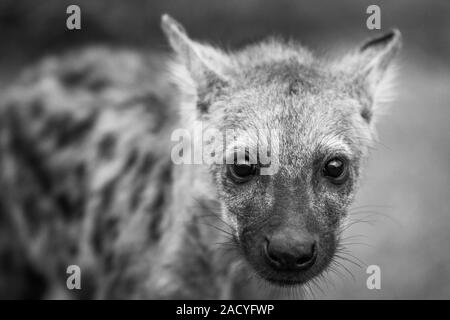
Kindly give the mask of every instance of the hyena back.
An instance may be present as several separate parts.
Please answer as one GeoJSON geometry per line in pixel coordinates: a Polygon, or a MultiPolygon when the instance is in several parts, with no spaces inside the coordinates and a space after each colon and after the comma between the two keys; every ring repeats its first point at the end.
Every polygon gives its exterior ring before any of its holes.
{"type": "Polygon", "coordinates": [[[385,96],[390,63],[400,45],[400,33],[396,31],[368,42],[342,59],[329,61],[317,58],[299,44],[272,39],[229,53],[191,40],[181,26],[168,16],[163,16],[162,27],[177,57],[169,62],[126,50],[118,51],[96,48],[70,54],[62,58],[50,58],[23,75],[22,79],[3,93],[0,111],[0,184],[3,194],[0,200],[1,239],[0,294],[7,297],[52,298],[221,298],[242,297],[245,281],[252,276],[278,286],[301,285],[322,274],[332,263],[346,214],[356,192],[362,164],[374,138],[374,123],[378,109],[385,96]],[[240,155],[245,163],[226,163],[174,165],[171,159],[171,134],[177,127],[193,132],[201,125],[223,132],[231,129],[238,133],[234,147],[212,150],[227,159],[236,157],[236,146],[259,148],[251,132],[265,133],[273,129],[279,131],[277,154],[271,159],[277,170],[271,175],[261,175],[261,165],[247,162],[247,154],[240,155]],[[66,289],[66,267],[77,264],[82,270],[81,290],[66,289]]]}

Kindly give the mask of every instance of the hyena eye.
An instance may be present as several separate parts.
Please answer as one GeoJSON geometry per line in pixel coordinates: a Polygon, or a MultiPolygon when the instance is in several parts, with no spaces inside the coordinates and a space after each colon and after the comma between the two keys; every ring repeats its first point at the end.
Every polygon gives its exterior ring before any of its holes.
{"type": "Polygon", "coordinates": [[[249,181],[257,172],[257,166],[253,164],[247,163],[240,164],[236,163],[235,163],[231,165],[228,165],[228,175],[234,182],[239,183],[243,183],[249,181]]]}
{"type": "Polygon", "coordinates": [[[333,183],[339,184],[344,183],[347,176],[347,172],[348,172],[346,163],[343,159],[336,157],[329,160],[328,161],[325,165],[323,169],[323,173],[325,177],[329,178],[333,183]]]}

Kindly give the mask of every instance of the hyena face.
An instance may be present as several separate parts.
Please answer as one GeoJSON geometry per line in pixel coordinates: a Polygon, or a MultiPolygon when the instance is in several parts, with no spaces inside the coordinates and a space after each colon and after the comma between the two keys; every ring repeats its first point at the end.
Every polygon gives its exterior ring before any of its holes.
{"type": "Polygon", "coordinates": [[[246,48],[237,53],[229,54],[192,41],[175,21],[165,15],[162,26],[172,46],[188,70],[197,94],[196,120],[223,133],[234,132],[235,138],[232,144],[213,151],[222,154],[229,161],[209,166],[222,203],[224,219],[233,226],[234,238],[249,263],[261,277],[276,284],[287,285],[304,283],[316,276],[328,266],[338,245],[342,223],[354,195],[360,173],[360,168],[374,135],[373,126],[376,108],[385,95],[386,70],[400,44],[400,34],[396,31],[366,43],[360,49],[337,62],[325,62],[316,60],[304,49],[296,45],[273,40],[246,48]],[[261,164],[261,150],[270,153],[270,164],[261,164]]]}

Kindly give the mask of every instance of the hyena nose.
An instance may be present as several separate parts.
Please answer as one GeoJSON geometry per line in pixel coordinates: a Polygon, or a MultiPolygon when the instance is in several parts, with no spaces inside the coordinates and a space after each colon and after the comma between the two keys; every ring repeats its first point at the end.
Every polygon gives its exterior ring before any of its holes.
{"type": "Polygon", "coordinates": [[[280,270],[299,271],[308,269],[313,265],[317,257],[317,250],[316,242],[312,236],[308,234],[304,235],[298,234],[293,235],[285,232],[280,232],[267,239],[266,237],[265,250],[265,254],[268,261],[273,268],[280,270]]]}

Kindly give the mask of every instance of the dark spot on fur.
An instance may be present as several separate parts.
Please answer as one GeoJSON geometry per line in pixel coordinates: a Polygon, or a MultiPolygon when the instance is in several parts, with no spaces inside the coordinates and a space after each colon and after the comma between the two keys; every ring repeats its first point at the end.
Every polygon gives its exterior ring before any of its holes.
{"type": "Polygon", "coordinates": [[[95,230],[92,236],[92,244],[95,252],[99,253],[103,253],[107,249],[106,247],[112,244],[117,237],[118,233],[118,219],[114,217],[106,217],[106,218],[99,216],[96,220],[95,230]]]}
{"type": "Polygon", "coordinates": [[[51,174],[50,174],[48,169],[45,165],[46,161],[45,155],[38,151],[30,137],[23,136],[25,131],[16,114],[12,114],[11,117],[10,126],[12,133],[11,147],[18,160],[23,162],[23,168],[29,168],[28,172],[33,176],[43,191],[50,191],[52,186],[51,174]]]}
{"type": "Polygon", "coordinates": [[[290,82],[288,89],[288,94],[291,95],[296,95],[300,93],[300,85],[299,80],[295,80],[295,81],[290,82]]]}
{"type": "Polygon", "coordinates": [[[197,101],[197,109],[202,113],[207,113],[210,103],[209,103],[205,101],[199,101],[201,100],[197,101]]]}
{"type": "Polygon", "coordinates": [[[136,164],[139,157],[139,152],[137,149],[133,149],[129,154],[124,165],[124,167],[122,171],[122,174],[132,169],[135,165],[136,164]]]}
{"type": "Polygon", "coordinates": [[[104,225],[104,228],[103,235],[110,238],[111,239],[117,239],[118,233],[118,222],[119,222],[118,218],[115,218],[111,217],[107,219],[104,225]]]}
{"type": "Polygon", "coordinates": [[[96,121],[96,117],[93,113],[84,119],[70,124],[60,132],[59,137],[57,144],[58,147],[63,147],[70,144],[77,142],[81,140],[89,133],[90,133],[96,121]]]}
{"type": "Polygon", "coordinates": [[[156,125],[153,129],[152,127],[152,132],[159,132],[162,127],[162,126],[166,124],[170,115],[170,109],[167,104],[167,103],[162,101],[157,97],[155,95],[151,94],[152,95],[147,95],[143,101],[143,102],[147,108],[151,107],[152,113],[155,114],[157,120],[156,125]]]}
{"type": "MultiPolygon", "coordinates": [[[[151,207],[148,211],[152,216],[149,227],[149,237],[150,241],[154,242],[158,241],[161,237],[162,233],[161,226],[163,219],[164,214],[165,206],[170,200],[168,198],[170,194],[168,188],[161,188],[158,193],[151,207]]],[[[172,179],[172,166],[168,163],[161,172],[160,175],[159,180],[164,182],[166,185],[169,184],[172,179]]]]}
{"type": "Polygon", "coordinates": [[[65,219],[70,220],[77,219],[82,217],[83,204],[82,199],[73,196],[66,192],[65,193],[61,193],[54,196],[55,201],[62,215],[65,219]]]}
{"type": "Polygon", "coordinates": [[[171,164],[167,164],[161,174],[161,179],[162,179],[167,183],[171,182],[172,180],[172,172],[173,166],[172,168],[171,164]]]}
{"type": "Polygon", "coordinates": [[[42,139],[52,139],[55,143],[55,147],[62,148],[80,141],[89,133],[90,133],[97,119],[96,113],[92,112],[84,117],[83,119],[77,119],[69,114],[63,113],[52,116],[46,122],[41,134],[42,139]]]}
{"type": "Polygon", "coordinates": [[[30,106],[30,113],[33,118],[37,118],[41,117],[44,113],[44,109],[43,102],[39,99],[33,101],[30,106]]]}
{"type": "Polygon", "coordinates": [[[38,194],[37,197],[32,195],[25,197],[22,201],[22,205],[24,214],[27,220],[29,226],[29,230],[30,234],[35,235],[40,229],[43,223],[45,222],[39,211],[39,198],[44,196],[38,194]]]}
{"type": "Polygon", "coordinates": [[[113,252],[108,252],[105,254],[104,263],[104,268],[105,272],[109,272],[115,269],[115,254],[114,256],[113,252]]]}
{"type": "Polygon", "coordinates": [[[68,253],[72,258],[78,255],[79,251],[79,247],[77,243],[73,241],[70,241],[67,246],[67,249],[68,253]]]}
{"type": "Polygon", "coordinates": [[[86,167],[84,163],[80,163],[72,167],[66,172],[62,172],[55,176],[55,180],[59,182],[59,186],[55,191],[53,197],[63,217],[69,221],[81,218],[83,214],[86,188],[86,167]]]}
{"type": "Polygon", "coordinates": [[[111,181],[102,189],[101,194],[101,204],[99,210],[103,211],[107,210],[110,206],[112,201],[115,194],[117,181],[118,179],[116,178],[111,181]]]}
{"type": "Polygon", "coordinates": [[[98,144],[98,153],[100,158],[106,160],[108,160],[114,157],[115,153],[116,143],[117,145],[117,139],[115,135],[111,133],[109,133],[104,135],[98,144]]]}
{"type": "Polygon", "coordinates": [[[102,78],[95,78],[97,79],[92,79],[89,81],[88,81],[86,85],[89,91],[90,90],[92,92],[99,92],[105,89],[112,84],[110,82],[108,79],[102,78]]]}
{"type": "Polygon", "coordinates": [[[90,66],[85,66],[79,69],[71,70],[66,70],[60,74],[60,79],[64,86],[70,89],[80,88],[84,88],[94,93],[99,92],[107,87],[111,85],[110,80],[100,74],[96,74],[94,69],[90,66]]]}
{"type": "Polygon", "coordinates": [[[137,171],[137,176],[136,181],[137,185],[135,189],[132,194],[130,202],[131,212],[134,212],[138,207],[141,202],[142,191],[144,191],[148,181],[148,177],[152,167],[154,163],[154,158],[152,154],[147,154],[144,158],[140,166],[137,171]]]}
{"type": "Polygon", "coordinates": [[[80,86],[87,77],[89,75],[90,69],[85,67],[80,69],[74,70],[69,70],[65,72],[60,75],[60,79],[64,86],[71,88],[78,86],[80,86]]]}
{"type": "Polygon", "coordinates": [[[155,242],[159,240],[162,234],[162,232],[161,228],[160,228],[163,216],[163,207],[165,200],[164,190],[159,190],[154,202],[150,213],[152,216],[149,227],[149,238],[151,242],[155,242]]]}
{"type": "Polygon", "coordinates": [[[223,80],[218,78],[212,74],[206,74],[206,79],[207,77],[206,83],[207,83],[206,87],[201,87],[198,91],[197,109],[203,114],[208,112],[211,105],[214,101],[218,97],[223,94],[228,84],[223,80]]]}
{"type": "Polygon", "coordinates": [[[373,115],[371,110],[368,108],[363,108],[361,112],[361,115],[364,120],[368,123],[370,123],[371,120],[373,115]]]}
{"type": "Polygon", "coordinates": [[[102,253],[103,249],[103,242],[104,238],[101,233],[101,231],[100,229],[96,229],[91,239],[92,245],[92,247],[96,253],[102,253]]]}
{"type": "Polygon", "coordinates": [[[154,159],[155,160],[153,155],[149,153],[150,154],[145,155],[144,159],[140,168],[139,169],[138,173],[141,175],[147,175],[152,167],[154,163],[154,159]]]}
{"type": "Polygon", "coordinates": [[[61,194],[55,195],[55,200],[58,206],[61,210],[61,214],[66,217],[70,217],[71,216],[72,208],[74,204],[71,200],[69,195],[63,193],[61,194]]]}
{"type": "Polygon", "coordinates": [[[86,169],[86,164],[84,163],[80,163],[75,166],[74,171],[75,175],[80,178],[84,178],[86,175],[87,170],[86,169]]]}

